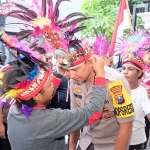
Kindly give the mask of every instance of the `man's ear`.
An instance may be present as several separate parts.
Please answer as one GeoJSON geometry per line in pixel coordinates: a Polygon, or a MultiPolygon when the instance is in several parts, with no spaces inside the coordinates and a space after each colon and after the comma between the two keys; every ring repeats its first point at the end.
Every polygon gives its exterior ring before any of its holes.
{"type": "Polygon", "coordinates": [[[143,74],[144,73],[140,70],[138,73],[138,78],[141,78],[143,74]]]}
{"type": "Polygon", "coordinates": [[[33,96],[33,99],[36,101],[40,100],[39,99],[40,93],[36,94],[38,95],[33,96]]]}
{"type": "Polygon", "coordinates": [[[92,63],[91,59],[89,59],[84,63],[88,63],[89,67],[92,67],[92,63]]]}

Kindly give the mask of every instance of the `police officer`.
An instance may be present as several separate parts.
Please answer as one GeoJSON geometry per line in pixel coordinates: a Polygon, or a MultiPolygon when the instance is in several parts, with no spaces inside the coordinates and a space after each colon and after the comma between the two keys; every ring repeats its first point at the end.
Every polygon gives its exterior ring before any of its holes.
{"type": "MultiPolygon", "coordinates": [[[[105,66],[105,77],[107,80],[107,84],[108,88],[102,117],[95,123],[90,126],[84,128],[83,130],[78,149],[85,150],[89,150],[93,149],[98,150],[124,150],[128,149],[129,141],[132,130],[132,123],[134,112],[130,95],[130,88],[128,83],[124,77],[120,73],[113,69],[105,66]]],[[[77,41],[73,43],[72,42],[70,47],[68,57],[66,57],[66,52],[64,55],[64,64],[61,65],[67,67],[67,73],[70,78],[72,78],[70,85],[71,107],[72,109],[83,106],[89,103],[92,93],[92,87],[94,80],[95,73],[93,71],[90,59],[93,55],[93,51],[92,46],[88,45],[87,43],[81,46],[81,44],[77,41]]],[[[69,150],[75,150],[79,134],[79,131],[74,132],[70,136],[69,150]]]]}

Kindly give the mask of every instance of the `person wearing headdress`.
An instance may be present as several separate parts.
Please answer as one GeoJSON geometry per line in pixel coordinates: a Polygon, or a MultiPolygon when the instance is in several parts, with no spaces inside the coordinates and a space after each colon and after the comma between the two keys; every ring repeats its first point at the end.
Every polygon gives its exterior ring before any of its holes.
{"type": "MultiPolygon", "coordinates": [[[[89,127],[84,127],[80,140],[78,149],[85,150],[95,149],[96,150],[110,150],[115,149],[124,150],[128,149],[128,144],[130,136],[132,129],[132,123],[134,112],[132,104],[132,100],[130,96],[130,88],[128,83],[124,76],[115,70],[109,67],[104,66],[105,76],[107,80],[107,92],[102,116],[97,122],[93,124],[89,127]]],[[[60,52],[63,57],[61,66],[66,69],[66,74],[72,79],[70,83],[71,109],[79,108],[88,104],[93,92],[92,87],[94,80],[95,72],[93,71],[90,58],[93,56],[93,45],[91,45],[89,40],[81,41],[75,38],[70,40],[69,44],[69,48],[68,52],[59,49],[55,50],[54,54],[59,54],[60,52]]],[[[69,150],[75,150],[79,134],[79,130],[70,135],[69,150]]]]}
{"type": "MultiPolygon", "coordinates": [[[[43,68],[45,66],[49,68],[46,64],[39,61],[40,55],[43,50],[43,49],[47,52],[51,52],[55,49],[60,48],[66,49],[67,40],[64,39],[63,35],[62,31],[61,33],[62,28],[70,26],[87,19],[89,17],[86,17],[82,14],[77,12],[70,14],[64,19],[62,20],[58,20],[59,14],[59,8],[58,10],[59,5],[62,1],[63,0],[58,0],[56,3],[55,8],[53,8],[53,4],[51,0],[50,1],[42,0],[42,10],[38,5],[38,1],[34,0],[33,3],[33,9],[29,9],[25,7],[22,5],[14,3],[6,3],[2,6],[4,11],[2,15],[14,17],[26,21],[25,25],[30,27],[31,30],[23,30],[16,35],[16,36],[20,41],[24,39],[29,37],[34,39],[33,43],[27,47],[24,43],[20,43],[18,40],[13,38],[14,37],[9,37],[3,32],[0,33],[2,34],[1,39],[8,45],[12,48],[16,50],[17,48],[17,53],[20,53],[20,48],[22,51],[21,56],[30,58],[34,63],[39,63],[43,68]],[[81,18],[79,18],[69,21],[72,18],[77,16],[81,16],[81,18]],[[16,10],[11,11],[10,7],[15,7],[18,9],[16,10]],[[8,8],[8,12],[4,12],[6,11],[8,8]]],[[[23,64],[27,67],[27,71],[31,69],[28,69],[29,65],[23,64]]],[[[23,62],[23,60],[20,60],[17,55],[17,59],[19,59],[19,62],[23,62]]],[[[55,81],[56,86],[58,87],[58,83],[55,81]]],[[[27,72],[23,66],[23,71],[27,72]]],[[[46,58],[42,58],[42,60],[44,59],[46,58]]],[[[58,73],[53,73],[56,74],[58,73]]]]}
{"type": "Polygon", "coordinates": [[[131,92],[131,96],[133,100],[133,105],[135,113],[134,119],[133,122],[133,126],[129,150],[141,150],[145,149],[146,147],[144,148],[144,142],[146,141],[145,128],[145,121],[144,117],[146,116],[150,121],[150,101],[147,95],[146,89],[141,85],[140,86],[139,81],[142,77],[144,73],[144,69],[147,64],[148,63],[144,61],[144,57],[145,57],[150,46],[149,37],[150,39],[150,33],[147,31],[143,29],[139,29],[136,31],[131,31],[129,35],[129,37],[123,37],[118,45],[118,47],[121,53],[122,57],[122,72],[125,77],[129,83],[130,84],[131,92]]]}
{"type": "Polygon", "coordinates": [[[64,139],[62,137],[81,128],[87,124],[91,124],[97,119],[101,117],[102,113],[103,104],[105,99],[106,89],[106,81],[104,77],[104,67],[103,60],[98,57],[94,56],[91,60],[93,69],[96,73],[95,82],[95,87],[93,87],[93,95],[91,99],[91,103],[84,107],[73,110],[65,110],[65,111],[58,109],[46,109],[46,104],[53,95],[53,89],[57,90],[52,86],[58,87],[61,81],[62,75],[55,73],[51,76],[52,72],[49,69],[49,65],[45,62],[41,61],[42,58],[40,54],[35,51],[32,51],[28,45],[21,43],[19,40],[12,36],[8,36],[4,31],[0,31],[1,41],[5,43],[8,47],[16,50],[18,54],[17,58],[18,62],[5,71],[2,80],[3,84],[1,100],[1,105],[10,104],[10,108],[8,116],[8,135],[12,150],[25,150],[30,149],[35,150],[39,149],[52,150],[66,150],[64,139]],[[24,56],[21,60],[20,55],[24,56]],[[97,66],[101,66],[100,70],[97,66]]]}

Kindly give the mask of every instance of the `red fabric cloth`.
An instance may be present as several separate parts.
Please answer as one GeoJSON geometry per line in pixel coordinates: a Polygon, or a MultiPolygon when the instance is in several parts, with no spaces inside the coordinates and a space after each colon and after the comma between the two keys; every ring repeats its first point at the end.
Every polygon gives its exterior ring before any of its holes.
{"type": "Polygon", "coordinates": [[[96,77],[95,82],[95,84],[93,85],[100,86],[106,86],[106,79],[102,77],[96,77]]]}
{"type": "Polygon", "coordinates": [[[87,126],[88,125],[90,125],[96,121],[99,120],[102,115],[102,112],[96,112],[89,118],[87,126]]]}
{"type": "Polygon", "coordinates": [[[57,89],[60,84],[61,82],[61,79],[58,78],[57,79],[54,75],[51,80],[51,81],[57,89]]]}

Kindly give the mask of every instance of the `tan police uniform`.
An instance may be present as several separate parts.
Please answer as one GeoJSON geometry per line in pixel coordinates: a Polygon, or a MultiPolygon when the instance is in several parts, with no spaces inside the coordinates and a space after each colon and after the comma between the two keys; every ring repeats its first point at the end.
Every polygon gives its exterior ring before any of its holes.
{"type": "MultiPolygon", "coordinates": [[[[124,86],[124,90],[128,92],[124,94],[129,96],[130,90],[129,84],[123,76],[122,74],[121,74],[117,71],[111,68],[107,67],[105,67],[105,77],[107,80],[107,87],[108,85],[104,109],[103,113],[102,118],[94,123],[90,126],[84,128],[83,131],[82,136],[79,143],[81,150],[86,150],[88,146],[89,146],[91,142],[94,144],[94,149],[97,150],[113,150],[116,142],[116,138],[119,130],[119,123],[124,123],[129,122],[133,120],[133,108],[131,98],[130,101],[126,100],[129,98],[124,96],[120,90],[123,86],[110,85],[116,83],[117,80],[120,84],[120,80],[122,82],[124,86]],[[116,96],[117,93],[117,97],[121,98],[121,94],[123,98],[124,99],[119,99],[119,103],[115,98],[111,98],[116,96]],[[115,93],[114,95],[112,94],[115,93]]],[[[89,103],[92,93],[92,83],[88,83],[78,84],[75,81],[71,80],[70,89],[71,87],[71,108],[73,109],[78,107],[83,106],[89,103]]]]}

